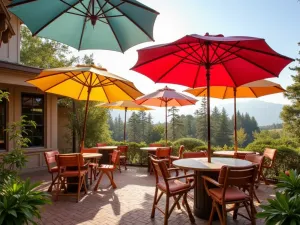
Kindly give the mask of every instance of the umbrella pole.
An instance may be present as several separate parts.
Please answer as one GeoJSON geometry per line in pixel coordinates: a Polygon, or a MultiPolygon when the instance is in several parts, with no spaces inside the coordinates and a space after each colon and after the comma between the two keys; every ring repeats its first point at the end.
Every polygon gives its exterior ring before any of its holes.
{"type": "Polygon", "coordinates": [[[233,90],[234,94],[234,145],[235,155],[237,152],[238,147],[237,136],[237,125],[236,110],[236,89],[234,86],[233,90]]]}
{"type": "Polygon", "coordinates": [[[86,129],[86,125],[88,110],[89,105],[89,101],[91,89],[89,86],[88,90],[88,94],[85,108],[85,114],[83,127],[82,134],[82,138],[81,142],[80,149],[83,149],[84,148],[84,144],[86,129]]]}
{"type": "Polygon", "coordinates": [[[210,120],[210,66],[207,66],[207,71],[206,75],[207,83],[207,127],[208,125],[207,130],[208,152],[208,160],[209,164],[211,161],[211,137],[210,120]]]}
{"type": "Polygon", "coordinates": [[[167,100],[165,103],[165,145],[167,148],[167,100]]]}
{"type": "Polygon", "coordinates": [[[124,125],[124,144],[126,141],[126,117],[127,111],[127,107],[125,107],[125,112],[124,125]]]}

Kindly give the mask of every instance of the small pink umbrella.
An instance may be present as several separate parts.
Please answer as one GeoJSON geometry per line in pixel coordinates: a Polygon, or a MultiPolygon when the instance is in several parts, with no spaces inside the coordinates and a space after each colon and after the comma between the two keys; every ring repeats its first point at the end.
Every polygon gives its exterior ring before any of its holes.
{"type": "Polygon", "coordinates": [[[165,134],[166,146],[167,144],[167,107],[169,106],[173,106],[177,107],[179,106],[194,105],[198,100],[179,92],[177,92],[173,89],[171,89],[166,86],[165,88],[161,89],[158,90],[154,92],[140,97],[135,100],[135,103],[140,104],[138,105],[144,104],[142,105],[161,107],[165,107],[166,112],[165,115],[165,134]]]}

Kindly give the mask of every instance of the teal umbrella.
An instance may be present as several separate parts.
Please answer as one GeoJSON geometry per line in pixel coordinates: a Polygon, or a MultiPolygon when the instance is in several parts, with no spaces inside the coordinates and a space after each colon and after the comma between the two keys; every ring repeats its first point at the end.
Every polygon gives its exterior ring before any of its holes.
{"type": "Polygon", "coordinates": [[[153,36],[153,28],[156,17],[159,13],[154,10],[135,0],[13,0],[9,6],[9,11],[18,16],[31,31],[33,36],[37,35],[41,37],[52,39],[73,47],[79,50],[90,49],[98,49],[111,50],[120,52],[124,52],[128,49],[137,44],[149,41],[154,41],[153,36]]]}

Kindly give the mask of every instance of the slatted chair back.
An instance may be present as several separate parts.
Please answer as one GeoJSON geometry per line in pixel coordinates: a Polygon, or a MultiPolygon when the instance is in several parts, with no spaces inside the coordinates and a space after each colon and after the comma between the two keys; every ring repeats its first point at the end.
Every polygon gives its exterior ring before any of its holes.
{"type": "Polygon", "coordinates": [[[262,155],[252,154],[248,154],[245,156],[245,160],[252,162],[254,164],[258,165],[257,171],[257,175],[256,182],[260,181],[258,180],[262,171],[262,166],[264,162],[264,156],[262,155]]]}
{"type": "Polygon", "coordinates": [[[274,165],[276,157],[277,151],[277,149],[266,148],[263,154],[266,157],[264,158],[269,160],[269,163],[263,165],[263,167],[268,168],[272,168],[274,165]]]}
{"type": "Polygon", "coordinates": [[[94,148],[83,148],[82,150],[81,148],[81,153],[98,153],[98,149],[94,148]]]}
{"type": "Polygon", "coordinates": [[[232,186],[243,187],[247,186],[252,190],[253,185],[254,185],[257,173],[257,165],[249,165],[251,166],[241,167],[236,167],[224,166],[221,168],[219,176],[218,181],[224,188],[224,196],[226,190],[225,190],[228,186],[232,186]]]}
{"type": "Polygon", "coordinates": [[[156,152],[156,156],[158,159],[163,158],[170,158],[171,152],[171,147],[166,147],[168,148],[157,148],[156,152]]]}
{"type": "Polygon", "coordinates": [[[123,146],[119,146],[118,145],[117,150],[119,150],[121,155],[127,155],[128,150],[128,146],[126,145],[121,145],[123,146]]]}
{"type": "Polygon", "coordinates": [[[167,177],[168,179],[170,176],[166,163],[162,160],[156,159],[152,156],[150,156],[150,161],[151,159],[152,166],[154,170],[156,179],[156,183],[163,180],[166,183],[167,189],[168,187],[167,177]]]}
{"type": "Polygon", "coordinates": [[[44,157],[48,168],[48,172],[51,173],[51,169],[53,164],[56,164],[56,155],[59,155],[59,151],[58,150],[54,150],[52,151],[44,152],[44,157]]]}
{"type": "Polygon", "coordinates": [[[113,163],[114,168],[116,168],[119,163],[120,157],[120,151],[118,150],[114,150],[112,154],[111,162],[113,163]]]}
{"type": "Polygon", "coordinates": [[[148,145],[150,146],[148,147],[163,147],[163,145],[158,143],[152,143],[148,145]]]}
{"type": "Polygon", "coordinates": [[[105,143],[97,143],[96,146],[99,147],[103,147],[108,145],[105,143]]]}
{"type": "Polygon", "coordinates": [[[178,152],[178,156],[180,159],[183,158],[183,154],[185,149],[184,145],[181,145],[179,148],[178,152]]]}
{"type": "Polygon", "coordinates": [[[69,169],[67,168],[74,167],[72,168],[77,167],[77,170],[79,174],[81,170],[81,167],[85,166],[84,165],[84,160],[82,155],[78,153],[76,154],[60,154],[56,156],[59,174],[61,172],[61,168],[65,168],[65,171],[69,169]]]}
{"type": "Polygon", "coordinates": [[[198,152],[184,152],[183,154],[183,158],[202,158],[207,157],[207,155],[206,151],[202,151],[198,152]]]}

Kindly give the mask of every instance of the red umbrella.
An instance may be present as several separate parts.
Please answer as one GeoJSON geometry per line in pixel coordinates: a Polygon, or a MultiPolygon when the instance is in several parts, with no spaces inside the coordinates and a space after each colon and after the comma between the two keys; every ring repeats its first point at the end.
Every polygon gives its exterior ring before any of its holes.
{"type": "Polygon", "coordinates": [[[292,59],[279,54],[269,47],[264,39],[251,37],[225,37],[221,35],[214,36],[207,34],[205,36],[195,35],[188,35],[172,43],[148,47],[143,49],[138,50],[139,59],[136,64],[132,69],[147,76],[155,82],[164,83],[170,83],[184,85],[192,88],[204,86],[207,86],[207,90],[208,140],[208,160],[210,163],[210,151],[211,147],[210,140],[210,86],[227,86],[236,87],[257,80],[273,77],[278,77],[282,69],[294,59],[292,59]]]}
{"type": "Polygon", "coordinates": [[[135,104],[136,103],[140,105],[142,104],[144,105],[160,107],[165,107],[166,112],[165,113],[165,120],[166,118],[165,125],[165,134],[166,146],[167,144],[167,107],[170,106],[180,106],[191,105],[195,104],[198,100],[188,96],[182,93],[177,92],[173,89],[171,89],[166,86],[165,88],[161,89],[158,90],[154,92],[140,97],[135,100],[135,104]]]}

